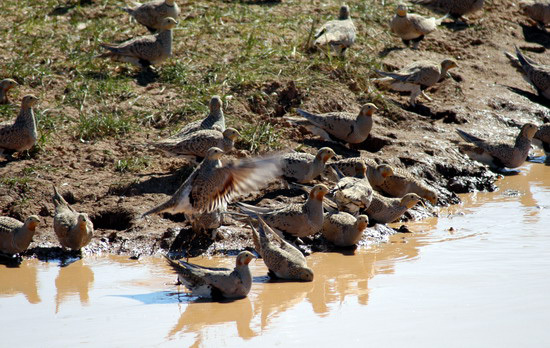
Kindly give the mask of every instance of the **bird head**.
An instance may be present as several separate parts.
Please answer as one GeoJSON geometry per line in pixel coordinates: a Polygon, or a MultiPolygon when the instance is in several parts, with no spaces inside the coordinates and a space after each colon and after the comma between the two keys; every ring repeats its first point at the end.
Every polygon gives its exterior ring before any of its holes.
{"type": "Polygon", "coordinates": [[[163,30],[168,30],[172,29],[177,26],[178,23],[177,20],[171,17],[167,17],[163,19],[160,25],[160,29],[163,30]]]}
{"type": "Polygon", "coordinates": [[[36,215],[30,215],[25,221],[25,225],[29,230],[34,231],[37,225],[41,222],[40,218],[36,215]]]}
{"type": "Polygon", "coordinates": [[[386,178],[393,175],[393,171],[392,167],[386,164],[381,164],[376,167],[376,169],[380,174],[383,178],[386,178]]]}
{"type": "Polygon", "coordinates": [[[438,196],[436,192],[430,189],[426,189],[422,195],[422,199],[423,198],[429,201],[430,201],[431,204],[435,206],[437,204],[438,196]]]}
{"type": "Polygon", "coordinates": [[[396,9],[396,14],[401,17],[403,17],[407,15],[408,9],[407,5],[403,3],[399,3],[396,9]]]}
{"type": "Polygon", "coordinates": [[[247,251],[243,251],[239,253],[236,260],[236,266],[240,266],[247,265],[256,257],[253,254],[247,251]]]}
{"type": "Polygon", "coordinates": [[[322,147],[318,152],[316,157],[321,160],[325,163],[334,156],[335,156],[335,153],[331,148],[327,147],[322,147]]]}
{"type": "Polygon", "coordinates": [[[313,272],[310,268],[306,267],[302,267],[304,268],[299,269],[298,274],[299,279],[302,281],[309,282],[313,281],[314,276],[313,272]]]}
{"type": "Polygon", "coordinates": [[[240,134],[236,129],[232,128],[227,128],[223,133],[224,137],[231,140],[231,141],[235,141],[240,135],[240,134]]]}
{"type": "Polygon", "coordinates": [[[355,169],[356,177],[361,178],[362,178],[366,177],[367,167],[364,161],[357,161],[355,165],[355,169]]]}
{"type": "Polygon", "coordinates": [[[38,103],[39,99],[33,95],[27,95],[23,97],[22,103],[22,107],[29,108],[33,107],[38,103]]]}
{"type": "Polygon", "coordinates": [[[340,7],[339,14],[339,19],[341,20],[345,20],[350,18],[350,10],[348,5],[344,4],[340,7]]]}
{"type": "Polygon", "coordinates": [[[538,127],[535,125],[531,123],[527,123],[522,126],[521,133],[523,135],[529,139],[532,139],[535,135],[538,130],[538,127]]]}
{"type": "Polygon", "coordinates": [[[221,110],[223,106],[223,103],[220,97],[216,95],[212,97],[209,103],[209,108],[211,112],[221,110]]]}
{"type": "Polygon", "coordinates": [[[6,91],[18,85],[18,84],[15,80],[11,79],[7,78],[9,79],[4,79],[1,81],[0,82],[0,89],[6,91]]]}
{"type": "Polygon", "coordinates": [[[458,67],[458,64],[452,59],[446,59],[441,62],[441,65],[443,73],[446,73],[449,69],[458,67]]]}
{"type": "Polygon", "coordinates": [[[310,192],[310,198],[315,199],[319,201],[323,201],[324,196],[329,192],[328,187],[323,184],[316,184],[310,192]]]}
{"type": "Polygon", "coordinates": [[[364,105],[363,105],[360,112],[360,116],[365,116],[372,117],[372,116],[377,109],[378,111],[378,107],[376,107],[376,105],[372,103],[368,103],[364,105]]]}
{"type": "Polygon", "coordinates": [[[421,199],[417,194],[413,193],[409,193],[407,194],[401,198],[401,205],[409,209],[411,208],[419,202],[421,201],[421,199]]]}
{"type": "Polygon", "coordinates": [[[211,147],[207,152],[206,158],[207,158],[210,160],[217,160],[221,158],[221,156],[225,153],[219,148],[215,147],[211,147]]]}
{"type": "Polygon", "coordinates": [[[359,231],[363,231],[368,225],[369,221],[369,219],[367,215],[360,215],[357,217],[356,224],[357,228],[359,231]]]}

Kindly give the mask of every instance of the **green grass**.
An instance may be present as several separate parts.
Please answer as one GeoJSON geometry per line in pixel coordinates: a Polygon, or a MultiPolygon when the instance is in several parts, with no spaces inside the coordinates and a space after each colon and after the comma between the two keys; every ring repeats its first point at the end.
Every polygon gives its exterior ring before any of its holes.
{"type": "Polygon", "coordinates": [[[127,158],[120,159],[115,161],[115,171],[120,173],[133,172],[139,172],[144,169],[148,167],[150,163],[150,158],[146,157],[131,157],[127,158]]]}
{"type": "Polygon", "coordinates": [[[108,113],[86,114],[82,113],[75,128],[75,138],[86,141],[101,139],[107,137],[117,137],[128,133],[135,128],[135,123],[132,118],[124,116],[121,112],[106,112],[108,113]]]}
{"type": "Polygon", "coordinates": [[[282,148],[282,144],[280,141],[280,131],[278,130],[271,124],[262,122],[258,124],[246,126],[241,132],[241,137],[237,142],[236,148],[243,148],[254,153],[262,152],[272,150],[276,150],[282,148]]]}

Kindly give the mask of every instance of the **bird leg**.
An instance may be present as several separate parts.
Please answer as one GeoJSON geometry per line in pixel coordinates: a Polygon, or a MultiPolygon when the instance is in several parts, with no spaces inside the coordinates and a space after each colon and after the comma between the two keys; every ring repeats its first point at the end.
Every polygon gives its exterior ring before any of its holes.
{"type": "Polygon", "coordinates": [[[414,50],[418,50],[418,47],[420,43],[424,38],[424,35],[421,35],[421,36],[417,38],[412,40],[413,42],[412,49],[414,50]]]}
{"type": "Polygon", "coordinates": [[[428,101],[432,101],[432,97],[431,99],[430,97],[426,95],[424,91],[421,91],[422,96],[428,100],[428,101]]]}
{"type": "Polygon", "coordinates": [[[411,106],[415,107],[416,105],[416,99],[422,92],[420,86],[417,85],[416,84],[412,90],[411,88],[410,101],[411,106]]]}

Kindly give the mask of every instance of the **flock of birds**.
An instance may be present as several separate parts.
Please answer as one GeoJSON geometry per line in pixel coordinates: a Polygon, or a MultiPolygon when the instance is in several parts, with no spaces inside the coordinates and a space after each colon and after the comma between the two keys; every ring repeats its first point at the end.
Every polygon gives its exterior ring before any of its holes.
{"type": "MultiPolygon", "coordinates": [[[[314,155],[303,153],[280,153],[222,163],[220,158],[233,149],[235,141],[240,135],[237,129],[226,128],[221,97],[215,96],[210,100],[208,116],[202,120],[187,124],[178,134],[154,143],[157,148],[172,155],[195,156],[200,162],[171,198],[146,212],[141,217],[166,212],[173,214],[184,213],[195,234],[212,231],[212,239],[227,214],[250,225],[255,249],[265,263],[271,276],[288,280],[312,281],[314,276],[298,246],[304,238],[320,232],[329,241],[339,247],[352,246],[360,240],[369,222],[387,223],[397,220],[410,208],[425,200],[436,206],[438,197],[435,189],[405,170],[360,157],[331,160],[336,154],[330,147],[323,147],[314,155]],[[306,202],[267,207],[262,207],[236,202],[237,211],[228,212],[228,204],[244,194],[259,190],[282,177],[288,186],[305,190],[307,194],[306,202]],[[326,182],[309,187],[319,176],[326,182]]],[[[172,30],[176,25],[180,11],[174,0],[160,0],[123,9],[154,34],[134,38],[120,44],[101,44],[106,51],[97,57],[133,64],[146,70],[172,56],[172,30]]],[[[234,270],[208,268],[182,261],[178,262],[166,257],[169,264],[179,275],[179,279],[194,295],[218,298],[235,298],[247,296],[253,279],[247,264],[256,256],[244,250],[237,256],[234,270]]],[[[540,142],[546,153],[550,152],[550,124],[539,126],[528,123],[523,126],[514,144],[494,143],[457,130],[466,143],[459,145],[462,152],[494,169],[516,168],[526,160],[532,142],[540,142]]],[[[298,109],[299,117],[286,117],[288,122],[305,127],[310,132],[329,142],[359,144],[366,140],[373,126],[373,115],[378,108],[369,102],[357,114],[346,112],[314,113],[298,109]]],[[[457,21],[464,20],[463,16],[482,8],[484,0],[417,0],[417,2],[440,8],[446,15],[440,18],[428,18],[408,12],[406,4],[399,4],[390,25],[391,31],[400,37],[407,46],[413,41],[412,49],[417,49],[425,36],[435,31],[442,21],[451,16],[457,21]]],[[[459,67],[452,58],[437,62],[416,62],[396,72],[377,71],[382,77],[374,80],[377,84],[399,91],[410,91],[410,104],[414,106],[419,95],[431,100],[423,91],[444,79],[450,69],[459,67]]],[[[53,200],[55,207],[54,230],[63,249],[79,250],[91,241],[93,234],[93,225],[87,214],[75,211],[54,186],[53,200]]],[[[23,98],[19,114],[13,123],[0,123],[0,156],[32,149],[38,137],[33,108],[39,101],[35,96],[28,95],[23,98]]],[[[340,8],[339,18],[323,25],[315,35],[315,45],[343,56],[355,41],[356,31],[347,4],[340,8]]],[[[0,252],[11,255],[20,253],[28,248],[41,218],[33,214],[23,222],[10,217],[0,217],[0,252]]],[[[550,67],[536,63],[516,49],[516,56],[506,54],[523,69],[526,77],[543,97],[550,98],[550,67]]],[[[531,3],[521,3],[522,9],[543,27],[550,21],[550,3],[537,0],[531,3]]],[[[0,103],[9,103],[8,91],[18,84],[11,78],[0,81],[0,103]]]]}

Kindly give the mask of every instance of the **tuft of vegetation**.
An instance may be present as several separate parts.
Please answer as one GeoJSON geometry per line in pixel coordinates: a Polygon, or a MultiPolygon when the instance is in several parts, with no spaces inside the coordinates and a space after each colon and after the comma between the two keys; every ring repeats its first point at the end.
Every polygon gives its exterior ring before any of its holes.
{"type": "Polygon", "coordinates": [[[276,129],[273,125],[264,122],[258,124],[250,125],[241,130],[241,137],[235,147],[248,150],[254,153],[262,152],[270,150],[276,150],[282,148],[282,144],[280,141],[280,131],[276,129]]]}
{"type": "Polygon", "coordinates": [[[134,127],[134,123],[132,118],[124,116],[117,112],[106,112],[108,113],[91,115],[81,114],[78,123],[75,128],[75,137],[80,140],[87,141],[101,139],[107,137],[114,137],[123,135],[129,133],[134,127]]]}
{"type": "Polygon", "coordinates": [[[130,157],[128,158],[119,159],[115,161],[115,171],[122,173],[131,172],[139,172],[144,169],[148,167],[150,163],[150,157],[130,157]]]}

